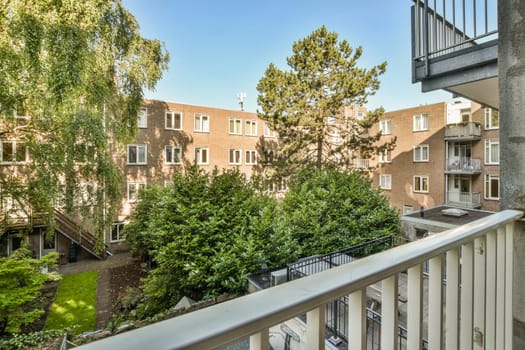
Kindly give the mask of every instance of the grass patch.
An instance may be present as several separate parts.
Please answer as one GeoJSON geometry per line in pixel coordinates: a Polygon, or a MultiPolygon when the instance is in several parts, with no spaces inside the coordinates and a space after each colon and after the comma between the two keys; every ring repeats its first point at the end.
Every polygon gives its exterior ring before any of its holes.
{"type": "Polygon", "coordinates": [[[63,278],[60,282],[54,303],[52,304],[50,312],[46,322],[46,329],[57,329],[70,328],[76,334],[96,329],[96,292],[98,275],[98,271],[91,271],[67,276],[63,276],[63,278]]]}

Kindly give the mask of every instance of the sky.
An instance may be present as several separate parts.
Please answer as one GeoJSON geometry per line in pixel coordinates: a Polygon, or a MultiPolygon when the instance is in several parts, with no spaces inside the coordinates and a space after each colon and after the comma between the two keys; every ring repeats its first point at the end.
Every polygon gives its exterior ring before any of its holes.
{"type": "Polygon", "coordinates": [[[452,100],[452,94],[442,91],[422,93],[420,85],[411,83],[411,53],[410,0],[266,0],[251,1],[229,0],[123,0],[123,4],[137,19],[143,37],[162,41],[170,55],[169,67],[157,85],[155,91],[145,91],[146,98],[228,109],[239,109],[237,94],[243,91],[246,95],[244,107],[249,112],[257,112],[257,84],[271,62],[283,70],[289,70],[285,58],[291,56],[293,43],[304,38],[323,25],[330,31],[338,33],[340,40],[347,40],[353,48],[363,46],[363,53],[357,65],[368,69],[386,60],[388,70],[381,77],[381,86],[378,92],[368,100],[366,107],[372,109],[382,106],[387,112],[432,103],[452,100]]]}

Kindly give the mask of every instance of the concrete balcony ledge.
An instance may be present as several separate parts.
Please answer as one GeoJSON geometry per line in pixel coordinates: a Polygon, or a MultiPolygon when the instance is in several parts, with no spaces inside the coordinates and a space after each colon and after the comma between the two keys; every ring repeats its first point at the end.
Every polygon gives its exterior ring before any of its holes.
{"type": "Polygon", "coordinates": [[[454,124],[450,124],[446,126],[445,131],[445,135],[444,140],[477,140],[481,139],[481,126],[479,123],[469,122],[468,123],[454,124]]]}

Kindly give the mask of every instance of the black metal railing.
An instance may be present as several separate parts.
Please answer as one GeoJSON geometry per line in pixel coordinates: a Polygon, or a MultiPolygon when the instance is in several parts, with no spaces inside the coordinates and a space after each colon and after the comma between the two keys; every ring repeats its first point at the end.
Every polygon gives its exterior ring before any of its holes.
{"type": "Polygon", "coordinates": [[[388,235],[340,250],[322,255],[317,255],[305,258],[293,263],[287,265],[287,281],[289,281],[316,273],[350,262],[356,259],[380,252],[393,246],[395,242],[395,235],[388,235]]]}

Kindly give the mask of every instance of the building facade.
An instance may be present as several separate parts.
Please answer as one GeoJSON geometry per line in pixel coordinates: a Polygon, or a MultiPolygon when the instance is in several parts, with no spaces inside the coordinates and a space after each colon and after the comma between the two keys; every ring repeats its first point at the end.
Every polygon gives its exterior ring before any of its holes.
{"type": "Polygon", "coordinates": [[[459,101],[451,104],[441,103],[421,106],[385,113],[377,126],[382,132],[382,139],[397,138],[395,149],[379,156],[373,179],[389,198],[393,206],[399,209],[402,214],[443,204],[465,208],[474,208],[495,211],[499,210],[499,116],[497,111],[469,101],[459,101]]]}

